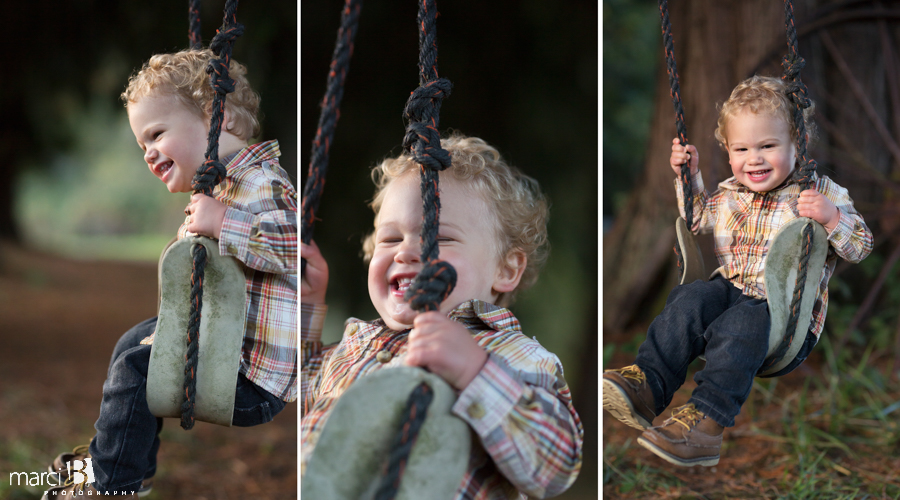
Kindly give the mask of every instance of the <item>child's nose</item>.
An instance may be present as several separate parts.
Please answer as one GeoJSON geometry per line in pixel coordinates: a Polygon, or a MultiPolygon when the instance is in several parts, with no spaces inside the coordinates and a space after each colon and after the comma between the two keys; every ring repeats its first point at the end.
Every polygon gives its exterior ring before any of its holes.
{"type": "Polygon", "coordinates": [[[144,157],[145,161],[149,164],[152,164],[153,160],[155,159],[157,155],[154,149],[148,149],[145,153],[144,157]]]}
{"type": "Polygon", "coordinates": [[[401,243],[395,256],[395,261],[399,263],[416,263],[420,261],[420,245],[417,237],[415,238],[407,238],[401,243]]]}

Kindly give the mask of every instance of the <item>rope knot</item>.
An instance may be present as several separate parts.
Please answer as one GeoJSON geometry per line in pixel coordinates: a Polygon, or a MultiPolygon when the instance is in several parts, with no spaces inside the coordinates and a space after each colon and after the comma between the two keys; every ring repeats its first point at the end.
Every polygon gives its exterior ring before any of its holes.
{"type": "Polygon", "coordinates": [[[192,179],[192,189],[196,192],[202,192],[206,194],[210,194],[214,186],[218,185],[219,182],[226,177],[227,171],[226,167],[217,159],[206,159],[192,179]]]}
{"type": "Polygon", "coordinates": [[[211,77],[211,84],[215,92],[222,95],[229,93],[234,92],[235,88],[235,81],[229,77],[228,65],[223,59],[213,59],[209,61],[206,71],[211,77]]]}
{"type": "Polygon", "coordinates": [[[421,312],[426,311],[438,310],[440,303],[448,297],[454,289],[457,278],[456,272],[452,265],[445,261],[439,260],[434,260],[427,263],[417,276],[414,282],[403,296],[414,310],[421,312]]]}
{"type": "Polygon", "coordinates": [[[801,70],[806,64],[804,59],[798,55],[788,54],[782,58],[783,75],[782,79],[789,80],[796,80],[799,75],[801,70]]]}
{"type": "Polygon", "coordinates": [[[233,43],[237,37],[244,35],[244,25],[240,23],[235,23],[217,29],[217,33],[214,37],[210,44],[210,49],[218,56],[222,56],[222,51],[226,49],[226,44],[233,43]]]}
{"type": "Polygon", "coordinates": [[[817,162],[813,159],[806,159],[801,161],[800,168],[795,172],[794,177],[797,183],[808,189],[812,187],[812,178],[817,168],[817,162]]]}
{"type": "Polygon", "coordinates": [[[438,130],[439,113],[441,101],[451,93],[452,84],[448,79],[440,78],[429,82],[419,87],[412,92],[404,109],[404,117],[409,121],[403,141],[403,148],[410,152],[415,162],[434,170],[441,171],[451,166],[451,159],[449,153],[440,146],[440,134],[438,130]]]}

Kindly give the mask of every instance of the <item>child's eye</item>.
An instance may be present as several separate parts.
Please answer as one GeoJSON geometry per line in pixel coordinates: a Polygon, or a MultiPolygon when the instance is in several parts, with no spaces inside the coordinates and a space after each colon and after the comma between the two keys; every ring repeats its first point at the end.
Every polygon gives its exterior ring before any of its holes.
{"type": "Polygon", "coordinates": [[[157,131],[152,134],[152,138],[155,140],[159,138],[159,136],[164,132],[160,131],[157,131]]]}
{"type": "Polygon", "coordinates": [[[439,236],[436,240],[440,243],[448,243],[454,241],[453,238],[439,236]]]}

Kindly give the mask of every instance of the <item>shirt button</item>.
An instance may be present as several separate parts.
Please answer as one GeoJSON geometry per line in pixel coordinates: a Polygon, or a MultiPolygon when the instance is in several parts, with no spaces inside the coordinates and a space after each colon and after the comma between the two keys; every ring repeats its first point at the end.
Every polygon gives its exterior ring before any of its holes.
{"type": "Polygon", "coordinates": [[[476,402],[470,405],[467,409],[467,413],[471,418],[476,419],[480,419],[485,416],[485,411],[483,407],[480,403],[476,402]]]}
{"type": "Polygon", "coordinates": [[[226,246],[226,250],[231,254],[235,254],[238,252],[233,244],[227,244],[226,246]]]}
{"type": "Polygon", "coordinates": [[[390,351],[384,350],[379,352],[376,355],[376,360],[381,363],[383,364],[387,363],[392,359],[393,355],[390,351]]]}

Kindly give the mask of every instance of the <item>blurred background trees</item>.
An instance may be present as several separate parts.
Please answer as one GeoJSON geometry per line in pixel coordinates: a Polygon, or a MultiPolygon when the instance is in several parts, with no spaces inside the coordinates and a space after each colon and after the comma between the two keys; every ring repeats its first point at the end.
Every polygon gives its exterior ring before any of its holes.
{"type": "MultiPolygon", "coordinates": [[[[187,47],[187,2],[140,3],[93,0],[74,2],[40,1],[5,5],[10,46],[0,54],[4,77],[0,81],[0,109],[4,118],[0,124],[0,172],[5,180],[0,186],[0,238],[85,257],[154,258],[182,220],[187,195],[172,196],[148,171],[127,124],[126,114],[118,95],[123,91],[129,75],[154,53],[175,51],[187,47]]],[[[296,32],[297,6],[292,2],[260,1],[241,3],[237,19],[246,26],[246,34],[235,42],[234,57],[248,66],[250,82],[262,97],[263,137],[280,139],[285,169],[296,172],[296,69],[297,57],[296,32]]],[[[202,1],[203,40],[207,45],[222,22],[223,1],[202,1]]]]}
{"type": "MultiPolygon", "coordinates": [[[[596,498],[597,357],[598,130],[597,76],[598,72],[598,3],[591,1],[551,2],[530,0],[493,2],[441,1],[438,22],[439,74],[454,83],[453,93],[442,103],[440,128],[480,137],[499,149],[508,161],[539,181],[551,201],[550,224],[551,256],[535,287],[522,293],[513,308],[525,332],[561,358],[576,406],[585,424],[586,456],[580,479],[568,498],[596,498]]],[[[373,213],[367,206],[374,192],[369,169],[386,157],[399,154],[405,127],[402,112],[408,96],[418,85],[417,3],[405,2],[367,2],[363,5],[340,116],[330,155],[329,170],[314,236],[330,266],[329,311],[325,334],[331,342],[338,340],[346,317],[376,318],[367,293],[366,267],[361,258],[361,240],[373,227],[373,213]]],[[[301,144],[305,176],[343,2],[305,2],[301,15],[301,144]]]]}

